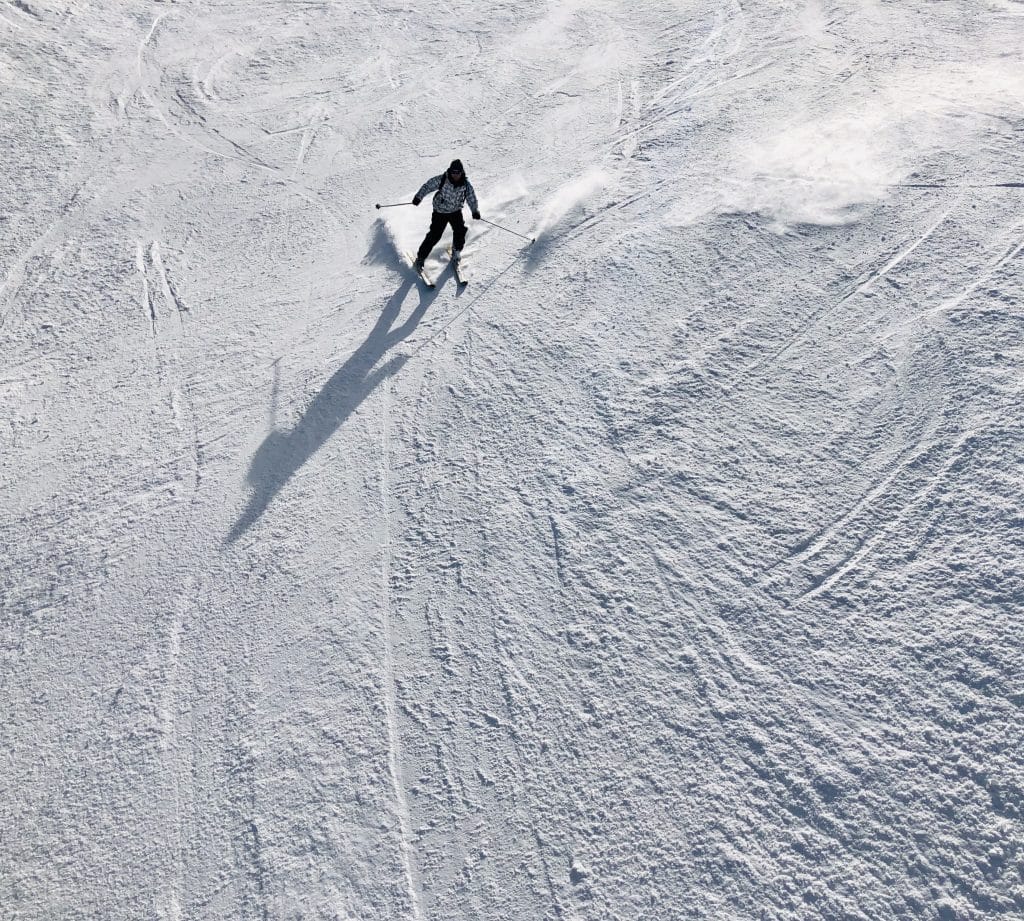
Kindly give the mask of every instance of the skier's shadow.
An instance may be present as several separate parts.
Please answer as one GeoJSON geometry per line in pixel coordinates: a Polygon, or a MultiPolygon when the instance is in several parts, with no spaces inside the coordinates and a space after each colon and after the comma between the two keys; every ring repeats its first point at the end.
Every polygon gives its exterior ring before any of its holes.
{"type": "Polygon", "coordinates": [[[345,422],[375,388],[399,371],[409,356],[396,356],[377,367],[386,352],[413,332],[436,297],[442,279],[438,279],[438,290],[425,290],[415,279],[407,278],[389,300],[367,338],[325,384],[291,429],[271,431],[254,454],[247,476],[251,493],[248,503],[225,540],[228,545],[235,542],[259,519],[269,504],[291,478],[310,458],[345,422]],[[402,325],[392,329],[399,316],[405,298],[414,286],[419,294],[419,303],[402,325]]]}

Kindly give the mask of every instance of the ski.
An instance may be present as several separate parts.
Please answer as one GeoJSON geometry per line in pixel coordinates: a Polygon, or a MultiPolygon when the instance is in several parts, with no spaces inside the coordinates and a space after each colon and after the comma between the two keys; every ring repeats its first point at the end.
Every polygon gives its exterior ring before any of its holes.
{"type": "Polygon", "coordinates": [[[404,252],[404,256],[410,268],[415,272],[428,288],[432,289],[435,288],[435,281],[427,275],[425,269],[416,269],[415,258],[410,252],[404,252]]]}
{"type": "Polygon", "coordinates": [[[416,269],[414,264],[413,269],[419,276],[424,283],[428,288],[433,289],[436,287],[435,281],[427,275],[424,269],[416,269]]]}
{"type": "Polygon", "coordinates": [[[452,265],[455,276],[460,286],[466,286],[469,282],[469,277],[464,268],[464,256],[457,260],[452,260],[452,256],[453,250],[449,246],[446,250],[452,265]]]}

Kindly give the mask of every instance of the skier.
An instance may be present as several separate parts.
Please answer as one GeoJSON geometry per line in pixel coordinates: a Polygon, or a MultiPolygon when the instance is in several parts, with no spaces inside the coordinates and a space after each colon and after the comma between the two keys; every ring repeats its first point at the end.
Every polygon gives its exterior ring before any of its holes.
{"type": "Polygon", "coordinates": [[[436,190],[433,200],[433,212],[429,229],[418,251],[414,265],[416,271],[422,273],[424,261],[443,234],[446,226],[450,223],[453,233],[452,261],[458,266],[467,231],[462,212],[463,203],[468,202],[474,221],[481,219],[475,192],[466,175],[460,160],[454,159],[445,173],[430,179],[422,186],[412,200],[413,205],[418,206],[426,194],[436,190]]]}

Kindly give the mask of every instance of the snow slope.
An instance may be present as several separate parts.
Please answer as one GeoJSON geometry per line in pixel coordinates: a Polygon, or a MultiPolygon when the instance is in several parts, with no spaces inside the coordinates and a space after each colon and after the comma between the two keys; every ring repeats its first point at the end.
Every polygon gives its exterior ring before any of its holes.
{"type": "Polygon", "coordinates": [[[12,919],[970,919],[1024,916],[1024,557],[1022,377],[1024,351],[1024,5],[1017,0],[608,0],[441,2],[3,0],[0,4],[0,447],[0,916],[12,919]],[[428,207],[375,211],[375,202],[403,201],[456,155],[465,161],[487,218],[539,239],[534,246],[482,224],[471,225],[472,284],[460,293],[448,268],[428,292],[400,264],[427,228],[428,207]]]}

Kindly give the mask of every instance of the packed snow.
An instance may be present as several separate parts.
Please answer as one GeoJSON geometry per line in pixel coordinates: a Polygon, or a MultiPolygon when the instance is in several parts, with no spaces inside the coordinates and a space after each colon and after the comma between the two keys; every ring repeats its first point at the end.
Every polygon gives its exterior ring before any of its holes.
{"type": "Polygon", "coordinates": [[[336,921],[1024,918],[1024,4],[1017,0],[511,0],[386,3],[375,0],[0,0],[0,563],[0,917],[7,919],[332,919],[336,921]],[[427,289],[406,264],[426,230],[432,203],[406,204],[456,156],[464,161],[487,223],[471,221],[461,288],[440,245],[426,266],[438,285],[427,289]]]}

